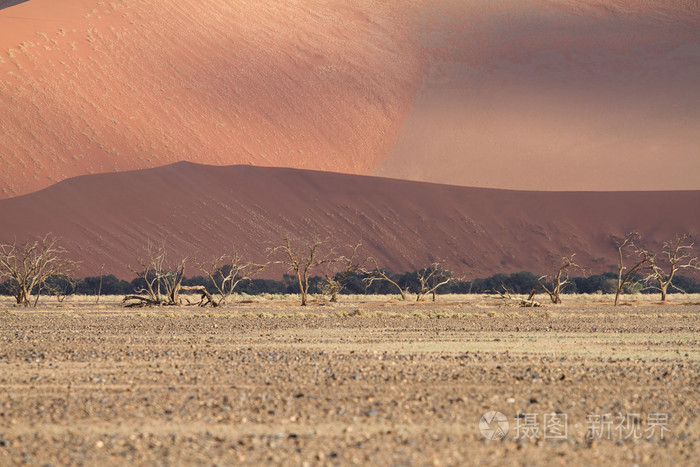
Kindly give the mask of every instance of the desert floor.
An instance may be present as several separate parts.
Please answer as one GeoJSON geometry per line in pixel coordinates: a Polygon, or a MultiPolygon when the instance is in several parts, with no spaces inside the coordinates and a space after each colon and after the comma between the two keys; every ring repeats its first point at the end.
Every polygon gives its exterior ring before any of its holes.
{"type": "MultiPolygon", "coordinates": [[[[232,463],[310,465],[324,464],[400,465],[515,464],[538,465],[604,464],[611,465],[692,465],[700,456],[700,301],[695,297],[675,297],[663,307],[650,298],[625,299],[626,306],[612,308],[609,297],[569,300],[562,306],[531,309],[508,307],[493,298],[461,299],[454,297],[418,304],[376,298],[344,297],[340,304],[317,302],[305,308],[281,299],[247,300],[216,309],[195,308],[125,309],[106,298],[99,304],[76,297],[60,305],[46,302],[37,309],[15,309],[8,300],[0,301],[0,465],[228,464],[232,463]],[[502,440],[489,440],[480,431],[480,418],[492,410],[503,413],[508,432],[502,440]]],[[[494,430],[496,422],[481,427],[494,430]]]]}

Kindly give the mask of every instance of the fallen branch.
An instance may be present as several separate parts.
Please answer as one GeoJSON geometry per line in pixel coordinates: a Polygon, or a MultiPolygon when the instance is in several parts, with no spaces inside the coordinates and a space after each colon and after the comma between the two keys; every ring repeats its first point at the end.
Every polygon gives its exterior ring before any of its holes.
{"type": "Polygon", "coordinates": [[[199,285],[201,286],[181,286],[180,290],[185,291],[198,291],[201,295],[200,301],[195,305],[202,307],[210,306],[218,308],[219,304],[207,290],[205,286],[199,285]]]}
{"type": "Polygon", "coordinates": [[[503,291],[495,290],[493,291],[499,294],[499,298],[503,300],[507,303],[511,303],[517,306],[524,307],[541,307],[542,305],[538,302],[533,299],[532,296],[527,299],[523,299],[518,297],[512,297],[510,293],[504,285],[502,285],[503,291]]]}
{"type": "Polygon", "coordinates": [[[123,305],[126,307],[138,307],[165,306],[170,304],[163,300],[154,299],[150,297],[138,295],[126,295],[122,301],[123,305]],[[130,301],[134,301],[131,303],[126,303],[130,301]]]}

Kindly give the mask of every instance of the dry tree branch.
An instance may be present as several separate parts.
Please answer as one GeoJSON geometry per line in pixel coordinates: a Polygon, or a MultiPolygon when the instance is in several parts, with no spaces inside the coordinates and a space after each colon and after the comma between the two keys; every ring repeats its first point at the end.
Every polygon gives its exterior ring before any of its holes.
{"type": "Polygon", "coordinates": [[[666,271],[660,264],[661,261],[654,256],[650,256],[649,261],[649,266],[650,272],[645,278],[646,283],[651,283],[655,282],[658,286],[651,286],[661,293],[661,301],[665,303],[669,287],[684,293],[686,292],[673,284],[673,279],[678,272],[683,270],[700,271],[700,266],[698,257],[695,253],[695,244],[691,241],[692,235],[688,233],[663,243],[663,262],[667,264],[668,269],[666,271]]]}
{"type": "Polygon", "coordinates": [[[267,253],[271,256],[281,256],[281,259],[272,262],[272,264],[282,264],[287,266],[290,271],[296,276],[300,290],[301,296],[301,305],[305,307],[308,303],[309,280],[311,272],[324,265],[337,263],[338,259],[333,248],[328,246],[328,240],[321,240],[317,239],[307,240],[293,240],[286,236],[283,240],[283,244],[272,248],[268,248],[267,253]]]}
{"type": "Polygon", "coordinates": [[[204,275],[210,280],[220,297],[218,301],[211,296],[207,297],[208,302],[203,305],[210,304],[215,307],[225,304],[234,292],[236,288],[241,282],[246,280],[250,281],[252,277],[263,271],[267,266],[267,264],[259,264],[244,261],[240,253],[234,250],[232,253],[218,257],[208,264],[201,263],[197,266],[204,275]]]}
{"type": "Polygon", "coordinates": [[[378,262],[373,258],[369,259],[374,265],[373,269],[369,270],[363,268],[359,271],[367,276],[363,280],[367,289],[376,281],[384,281],[390,284],[397,289],[401,297],[401,300],[406,300],[407,296],[407,291],[401,288],[399,284],[392,279],[389,272],[379,267],[378,262]]]}
{"type": "Polygon", "coordinates": [[[511,296],[510,291],[506,288],[504,284],[500,284],[503,292],[497,289],[492,290],[498,294],[500,299],[504,300],[505,303],[509,303],[515,302],[515,305],[522,307],[540,307],[542,306],[539,302],[535,301],[532,295],[526,299],[511,296]]]}
{"type": "Polygon", "coordinates": [[[570,256],[562,258],[562,263],[556,272],[548,276],[543,276],[539,277],[528,298],[529,301],[532,301],[535,295],[539,292],[547,293],[554,304],[561,304],[561,295],[565,288],[570,282],[569,269],[576,269],[585,273],[584,269],[574,261],[575,253],[570,256]],[[551,286],[547,285],[550,281],[551,286]]]}
{"type": "Polygon", "coordinates": [[[417,271],[417,277],[419,284],[416,301],[422,301],[427,294],[431,294],[434,302],[436,299],[436,293],[437,289],[453,281],[457,280],[449,270],[445,269],[442,265],[444,261],[436,261],[426,268],[417,271]]]}
{"type": "Polygon", "coordinates": [[[149,241],[145,251],[145,255],[136,261],[141,267],[137,269],[128,266],[129,269],[141,279],[145,285],[135,290],[136,294],[126,295],[122,301],[126,307],[145,306],[165,306],[180,305],[182,302],[179,296],[186,267],[186,259],[182,259],[176,266],[169,266],[167,259],[167,251],[163,243],[156,247],[149,241]]]}
{"type": "Polygon", "coordinates": [[[367,257],[363,259],[359,259],[358,251],[362,245],[361,241],[354,246],[348,245],[351,252],[349,256],[343,255],[337,258],[336,263],[343,264],[343,269],[335,273],[334,275],[326,274],[325,279],[330,295],[331,295],[330,302],[334,303],[337,302],[337,296],[343,288],[342,282],[352,274],[358,273],[362,271],[365,264],[373,258],[367,257]]]}
{"type": "Polygon", "coordinates": [[[30,305],[30,299],[32,292],[36,291],[36,296],[32,304],[36,306],[43,290],[51,293],[52,289],[49,283],[50,279],[68,279],[75,262],[66,258],[67,250],[58,245],[58,238],[48,233],[40,240],[19,245],[15,242],[0,244],[0,280],[9,280],[11,289],[18,305],[26,307],[30,305]]]}
{"type": "Polygon", "coordinates": [[[616,243],[619,258],[617,286],[614,304],[616,307],[624,287],[630,280],[634,278],[635,274],[645,269],[646,265],[653,261],[653,255],[648,251],[637,245],[642,236],[637,232],[630,232],[621,240],[616,243]],[[624,260],[625,256],[636,258],[634,264],[629,270],[624,264],[624,260]],[[626,256],[624,252],[628,252],[626,256]],[[626,274],[623,272],[627,270],[626,274]]]}

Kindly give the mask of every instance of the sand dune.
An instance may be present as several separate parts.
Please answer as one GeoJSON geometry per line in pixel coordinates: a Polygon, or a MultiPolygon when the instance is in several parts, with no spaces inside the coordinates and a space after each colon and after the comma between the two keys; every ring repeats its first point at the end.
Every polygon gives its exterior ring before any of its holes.
{"type": "Polygon", "coordinates": [[[44,190],[24,196],[0,200],[0,241],[31,239],[53,231],[81,263],[80,274],[95,274],[104,263],[105,269],[123,277],[131,277],[126,268],[149,240],[164,240],[174,255],[207,260],[234,247],[255,261],[266,261],[265,248],[278,244],[284,235],[330,237],[338,244],[364,242],[367,252],[395,271],[413,270],[437,259],[445,259],[454,270],[476,276],[524,270],[544,273],[565,254],[576,253],[579,261],[593,271],[603,271],[616,261],[612,238],[636,229],[644,234],[647,246],[657,248],[660,241],[681,233],[700,231],[700,192],[586,193],[524,192],[458,187],[380,178],[289,169],[238,166],[214,167],[183,162],[165,167],[124,173],[84,176],[64,181],[44,190]]]}
{"type": "Polygon", "coordinates": [[[700,179],[700,92],[700,8],[697,1],[588,0],[398,1],[304,0],[300,1],[148,0],[33,0],[0,10],[0,198],[26,194],[71,176],[160,166],[183,160],[219,165],[240,164],[292,167],[386,176],[455,184],[540,190],[596,190],[699,189],[700,179]]]}
{"type": "Polygon", "coordinates": [[[409,13],[396,2],[342,2],[315,0],[298,2],[125,0],[111,3],[93,0],[35,0],[0,11],[0,137],[0,197],[28,193],[70,176],[159,166],[185,159],[214,164],[238,163],[309,168],[358,173],[369,173],[390,149],[419,86],[424,64],[413,56],[409,13]]]}
{"type": "Polygon", "coordinates": [[[442,55],[432,54],[429,72],[409,118],[389,156],[381,162],[376,175],[464,185],[535,190],[618,190],[699,189],[700,183],[700,7],[698,1],[583,0],[553,1],[524,1],[496,0],[487,2],[466,2],[450,9],[446,31],[430,39],[429,49],[436,50],[443,44],[442,55]]]}

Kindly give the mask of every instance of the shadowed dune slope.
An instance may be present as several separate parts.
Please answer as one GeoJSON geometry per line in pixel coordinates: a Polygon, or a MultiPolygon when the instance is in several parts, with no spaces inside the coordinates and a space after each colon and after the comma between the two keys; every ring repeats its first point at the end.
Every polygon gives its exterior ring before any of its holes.
{"type": "Polygon", "coordinates": [[[148,240],[165,241],[172,255],[208,260],[235,247],[255,261],[265,261],[264,248],[278,244],[283,236],[330,238],[339,245],[363,240],[368,252],[394,271],[412,270],[437,259],[445,259],[455,271],[478,275],[525,270],[544,273],[564,255],[575,252],[581,264],[599,272],[616,261],[612,238],[636,229],[644,235],[647,246],[658,247],[660,241],[680,233],[700,231],[700,192],[523,192],[459,187],[371,177],[280,168],[241,166],[216,167],[183,162],[169,166],[126,173],[84,176],[64,181],[44,190],[16,198],[0,200],[0,241],[33,239],[52,231],[81,263],[80,274],[95,274],[103,263],[108,271],[128,278],[127,266],[148,240]]]}
{"type": "Polygon", "coordinates": [[[162,0],[33,0],[0,10],[0,198],[31,192],[72,176],[162,166],[181,160],[217,165],[246,164],[289,167],[391,177],[470,186],[540,190],[647,190],[700,188],[700,92],[700,7],[697,1],[671,0],[388,0],[313,0],[289,1],[162,0]]]}
{"type": "Polygon", "coordinates": [[[28,0],[0,0],[0,9],[2,9],[10,7],[24,2],[28,0]]]}
{"type": "Polygon", "coordinates": [[[465,1],[453,6],[444,2],[437,10],[444,29],[424,39],[432,52],[430,68],[411,114],[389,156],[382,161],[375,175],[462,185],[534,190],[637,190],[700,189],[700,2],[683,0],[491,0],[487,2],[465,1]]]}

